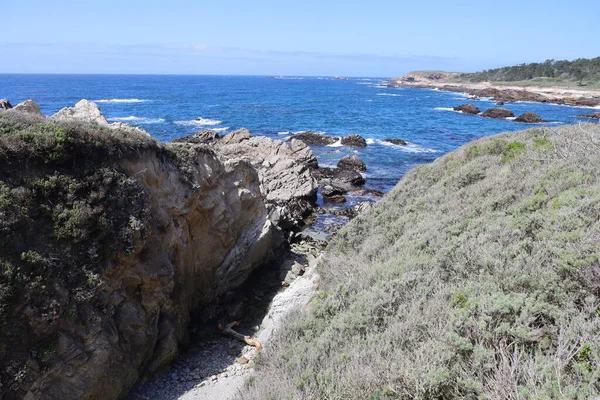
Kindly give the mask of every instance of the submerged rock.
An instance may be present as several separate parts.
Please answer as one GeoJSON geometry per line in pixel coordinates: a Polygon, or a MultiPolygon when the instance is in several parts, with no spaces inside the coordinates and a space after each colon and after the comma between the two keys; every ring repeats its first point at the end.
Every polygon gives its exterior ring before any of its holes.
{"type": "Polygon", "coordinates": [[[391,139],[387,138],[382,141],[387,142],[396,145],[400,145],[405,146],[409,144],[405,141],[401,139],[391,139]]]}
{"type": "Polygon", "coordinates": [[[14,107],[14,110],[22,112],[24,112],[42,117],[45,116],[41,113],[39,104],[35,102],[32,100],[27,100],[23,102],[18,104],[14,107]]]}
{"type": "Polygon", "coordinates": [[[201,144],[206,144],[212,142],[220,137],[218,133],[214,131],[210,130],[203,130],[192,135],[177,139],[175,139],[171,142],[183,142],[201,144]]]}
{"type": "Polygon", "coordinates": [[[467,114],[471,114],[473,115],[481,113],[480,109],[472,104],[462,104],[462,105],[452,108],[456,111],[463,112],[461,113],[467,114]]]}
{"type": "Polygon", "coordinates": [[[348,136],[346,136],[341,138],[341,144],[345,146],[360,147],[366,147],[367,145],[366,140],[361,136],[356,134],[352,134],[348,136]]]}
{"type": "Polygon", "coordinates": [[[289,141],[296,139],[310,145],[329,145],[334,143],[338,140],[335,138],[330,136],[326,136],[309,130],[295,135],[289,141]]]}
{"type": "Polygon", "coordinates": [[[353,170],[359,172],[365,172],[367,169],[366,165],[356,154],[351,156],[346,156],[341,159],[337,164],[337,168],[344,169],[353,170]]]}
{"type": "Polygon", "coordinates": [[[532,112],[526,112],[518,116],[515,120],[516,122],[527,123],[537,123],[546,122],[538,115],[532,112]]]}
{"type": "Polygon", "coordinates": [[[502,119],[514,117],[514,113],[511,111],[507,109],[501,108],[492,108],[487,110],[481,114],[482,116],[487,118],[502,119]]]}
{"type": "Polygon", "coordinates": [[[576,116],[580,118],[598,119],[600,120],[600,112],[595,112],[597,113],[587,114],[582,114],[576,116]]]}

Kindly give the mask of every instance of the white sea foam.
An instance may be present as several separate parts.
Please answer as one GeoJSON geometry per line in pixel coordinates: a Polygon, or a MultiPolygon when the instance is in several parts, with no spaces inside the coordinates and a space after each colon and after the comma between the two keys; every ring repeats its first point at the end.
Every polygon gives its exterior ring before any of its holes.
{"type": "Polygon", "coordinates": [[[331,144],[327,145],[327,147],[341,147],[343,146],[341,142],[341,138],[337,138],[339,139],[335,142],[331,144]]]}
{"type": "Polygon", "coordinates": [[[367,144],[371,145],[376,143],[375,140],[376,139],[368,138],[367,137],[366,142],[367,144]]]}
{"type": "Polygon", "coordinates": [[[514,121],[517,117],[508,117],[504,119],[511,121],[514,121]]]}
{"type": "Polygon", "coordinates": [[[386,93],[377,93],[377,96],[386,96],[399,97],[404,96],[400,94],[386,93]]]}
{"type": "Polygon", "coordinates": [[[129,117],[120,117],[108,118],[108,121],[115,122],[134,123],[141,124],[145,124],[160,123],[166,121],[162,118],[148,118],[132,116],[127,116],[129,117]]]}
{"type": "Polygon", "coordinates": [[[151,100],[138,99],[134,98],[132,99],[106,99],[94,100],[94,102],[99,103],[136,103],[147,102],[151,100]]]}
{"type": "Polygon", "coordinates": [[[212,126],[218,125],[222,123],[222,121],[199,117],[193,120],[189,120],[175,121],[174,123],[179,125],[190,126],[195,126],[199,127],[212,126]]]}
{"type": "Polygon", "coordinates": [[[230,129],[229,127],[223,127],[219,128],[209,128],[208,130],[217,132],[221,132],[226,131],[230,129]]]}
{"type": "Polygon", "coordinates": [[[398,150],[409,153],[437,153],[441,151],[439,150],[428,148],[417,144],[411,143],[406,144],[408,145],[398,145],[382,140],[376,139],[376,143],[382,145],[386,146],[391,147],[398,150]]]}
{"type": "Polygon", "coordinates": [[[459,113],[463,113],[462,111],[458,111],[453,109],[454,108],[440,107],[435,107],[434,109],[438,111],[447,111],[459,113]]]}
{"type": "Polygon", "coordinates": [[[292,133],[293,132],[287,131],[280,131],[282,132],[277,132],[278,135],[288,135],[292,133]]]}

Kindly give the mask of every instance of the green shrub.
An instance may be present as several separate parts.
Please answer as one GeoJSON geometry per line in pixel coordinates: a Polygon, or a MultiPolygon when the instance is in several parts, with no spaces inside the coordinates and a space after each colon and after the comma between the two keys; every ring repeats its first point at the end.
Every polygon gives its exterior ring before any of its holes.
{"type": "Polygon", "coordinates": [[[262,356],[255,382],[244,395],[243,399],[368,399],[372,398],[427,399],[441,398],[530,399],[562,398],[589,399],[600,395],[600,266],[598,245],[600,236],[600,127],[595,124],[506,134],[478,140],[428,165],[411,170],[371,211],[357,217],[334,237],[320,268],[321,289],[306,312],[292,315],[262,356]],[[326,385],[314,377],[322,374],[328,377],[326,385]]]}

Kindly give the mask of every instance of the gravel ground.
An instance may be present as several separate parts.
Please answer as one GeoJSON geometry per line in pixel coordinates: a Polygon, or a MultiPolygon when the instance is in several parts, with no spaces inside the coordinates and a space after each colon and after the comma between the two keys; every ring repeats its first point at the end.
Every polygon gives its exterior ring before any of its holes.
{"type": "MultiPolygon", "coordinates": [[[[242,399],[245,380],[254,373],[255,362],[261,351],[236,340],[216,334],[207,340],[198,341],[188,350],[177,358],[171,366],[164,371],[155,375],[145,382],[138,385],[126,396],[125,400],[176,400],[206,399],[215,400],[230,400],[240,394],[242,399]]],[[[306,305],[316,287],[318,276],[315,271],[320,248],[303,242],[292,246],[290,257],[282,262],[283,268],[278,274],[285,289],[276,294],[270,303],[268,311],[258,326],[249,329],[235,328],[238,332],[258,337],[267,350],[272,333],[280,327],[283,319],[291,310],[306,305]]]]}

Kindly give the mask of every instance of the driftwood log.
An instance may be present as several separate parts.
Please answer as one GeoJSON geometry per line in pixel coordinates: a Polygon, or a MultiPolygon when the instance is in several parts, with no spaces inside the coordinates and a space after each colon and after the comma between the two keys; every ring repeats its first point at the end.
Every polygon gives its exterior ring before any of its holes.
{"type": "Polygon", "coordinates": [[[259,340],[250,336],[240,334],[231,328],[238,325],[239,325],[239,321],[234,321],[224,326],[219,323],[217,326],[221,333],[222,334],[233,338],[240,341],[244,342],[248,345],[253,346],[259,349],[262,349],[262,345],[259,340]]]}

